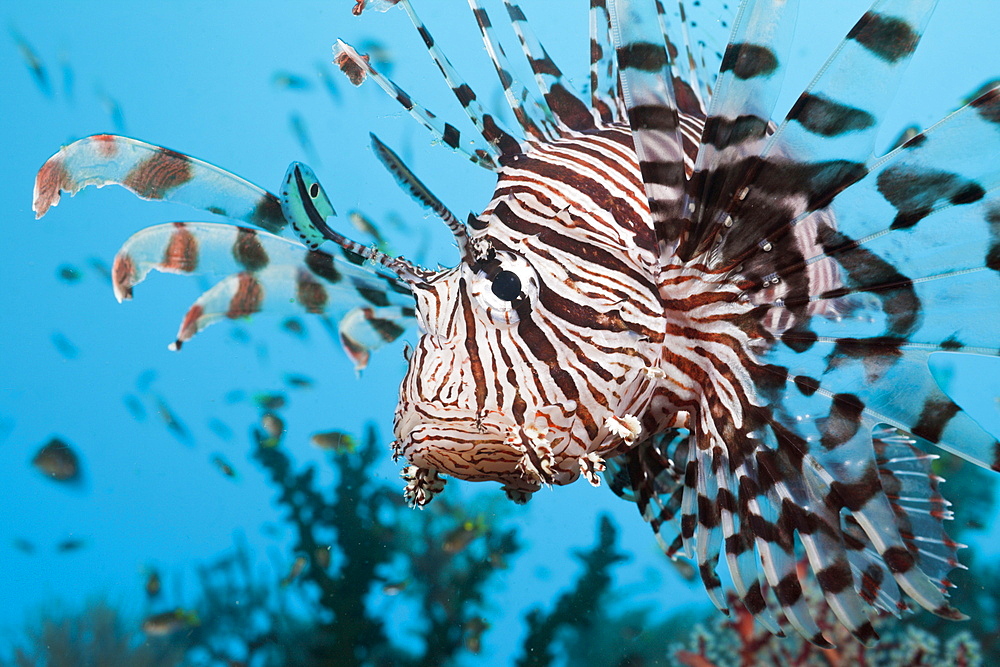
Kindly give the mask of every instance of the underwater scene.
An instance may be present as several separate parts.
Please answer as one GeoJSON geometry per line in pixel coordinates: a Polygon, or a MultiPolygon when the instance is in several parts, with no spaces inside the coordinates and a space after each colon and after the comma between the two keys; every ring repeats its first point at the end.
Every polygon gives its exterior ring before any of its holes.
{"type": "Polygon", "coordinates": [[[0,666],[516,665],[521,666],[1000,665],[1000,198],[1000,10],[992,0],[843,0],[827,3],[761,0],[325,0],[3,3],[0,194],[8,239],[0,253],[0,505],[0,666]]]}

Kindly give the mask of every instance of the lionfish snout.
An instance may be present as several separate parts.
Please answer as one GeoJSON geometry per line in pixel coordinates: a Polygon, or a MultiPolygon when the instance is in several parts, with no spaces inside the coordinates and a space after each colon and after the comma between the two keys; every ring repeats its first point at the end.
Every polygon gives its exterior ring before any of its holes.
{"type": "Polygon", "coordinates": [[[493,481],[501,483],[508,496],[521,503],[542,486],[568,484],[584,474],[596,481],[596,473],[604,469],[598,458],[574,455],[572,420],[552,418],[566,413],[561,407],[544,410],[528,423],[522,418],[497,410],[476,411],[452,407],[443,407],[431,401],[412,403],[401,400],[396,413],[395,431],[397,453],[418,469],[446,475],[469,481],[493,481]]]}

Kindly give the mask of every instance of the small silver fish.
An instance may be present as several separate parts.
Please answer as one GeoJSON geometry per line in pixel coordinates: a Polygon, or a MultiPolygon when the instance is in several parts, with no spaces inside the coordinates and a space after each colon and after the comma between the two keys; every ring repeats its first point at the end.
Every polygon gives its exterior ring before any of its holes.
{"type": "Polygon", "coordinates": [[[355,451],[357,447],[357,443],[353,436],[340,431],[329,431],[327,432],[316,433],[311,436],[310,441],[313,445],[321,449],[338,453],[350,453],[355,451]]]}
{"type": "Polygon", "coordinates": [[[142,631],[148,636],[165,637],[200,625],[200,619],[195,611],[178,608],[173,610],[148,616],[142,623],[142,631]]]}

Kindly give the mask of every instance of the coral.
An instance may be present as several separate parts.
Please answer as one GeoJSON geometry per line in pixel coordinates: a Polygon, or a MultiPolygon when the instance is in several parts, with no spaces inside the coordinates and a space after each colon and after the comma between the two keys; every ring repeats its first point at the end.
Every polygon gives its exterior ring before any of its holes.
{"type": "MultiPolygon", "coordinates": [[[[835,644],[835,648],[823,649],[808,642],[795,633],[781,639],[754,625],[752,614],[739,604],[736,595],[730,595],[729,602],[733,611],[732,617],[696,626],[684,642],[670,646],[667,653],[671,660],[669,664],[691,667],[753,667],[757,665],[787,665],[791,667],[826,667],[844,665],[864,667],[977,667],[983,663],[981,646],[968,631],[959,632],[943,643],[938,637],[906,620],[900,620],[888,615],[880,615],[873,623],[882,638],[869,647],[855,640],[835,619],[829,609],[817,621],[826,636],[835,644]]],[[[818,594],[815,590],[806,593],[818,594]]]]}
{"type": "Polygon", "coordinates": [[[610,568],[627,557],[616,549],[617,530],[609,517],[601,515],[599,524],[597,544],[589,551],[575,555],[584,565],[584,571],[577,580],[572,590],[562,594],[548,614],[536,608],[528,612],[525,619],[529,629],[523,644],[523,654],[516,662],[517,667],[543,667],[552,664],[558,651],[570,654],[574,647],[588,647],[588,632],[604,618],[603,602],[612,582],[610,568]]]}
{"type": "Polygon", "coordinates": [[[277,490],[276,502],[294,533],[292,572],[269,580],[253,576],[245,547],[199,570],[203,599],[196,607],[203,622],[188,656],[193,664],[226,665],[231,663],[281,665],[389,665],[435,666],[453,663],[459,655],[477,652],[481,636],[489,627],[482,616],[491,578],[519,548],[513,530],[498,529],[486,523],[485,516],[501,514],[494,509],[477,511],[478,501],[451,502],[445,492],[424,512],[407,508],[400,490],[373,479],[372,469],[383,451],[373,428],[369,427],[359,447],[330,452],[329,460],[337,476],[331,489],[319,489],[315,467],[296,469],[289,453],[282,447],[282,435],[254,429],[254,455],[277,490]],[[404,628],[408,642],[398,643],[399,629],[387,627],[385,601],[419,610],[414,628],[404,628]]]}
{"type": "Polygon", "coordinates": [[[140,667],[165,667],[180,664],[187,648],[180,639],[169,644],[146,640],[137,632],[139,623],[122,618],[121,613],[103,601],[91,601],[76,613],[42,611],[39,619],[26,628],[27,643],[15,649],[12,667],[140,667]]]}

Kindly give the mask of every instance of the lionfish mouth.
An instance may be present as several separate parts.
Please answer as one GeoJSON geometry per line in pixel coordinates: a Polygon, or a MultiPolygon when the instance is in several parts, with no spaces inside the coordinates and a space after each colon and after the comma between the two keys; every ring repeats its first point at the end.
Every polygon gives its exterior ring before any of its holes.
{"type": "Polygon", "coordinates": [[[566,483],[555,469],[555,458],[551,447],[542,435],[494,415],[481,416],[467,410],[450,410],[426,421],[421,421],[404,434],[397,423],[397,452],[413,465],[467,481],[495,481],[504,484],[505,489],[527,492],[535,491],[543,484],[566,483]]]}

